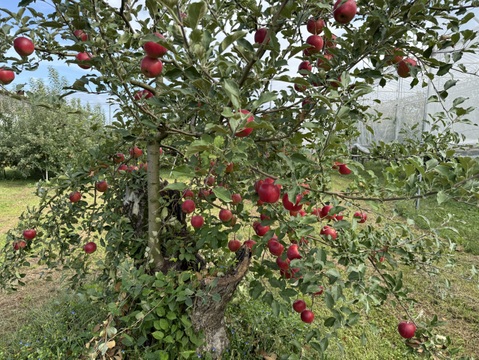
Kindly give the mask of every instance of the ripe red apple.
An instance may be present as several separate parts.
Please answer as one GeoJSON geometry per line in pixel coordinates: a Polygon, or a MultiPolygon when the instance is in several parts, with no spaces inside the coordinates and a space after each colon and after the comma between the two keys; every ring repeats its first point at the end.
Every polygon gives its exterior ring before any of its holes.
{"type": "Polygon", "coordinates": [[[310,310],[305,310],[301,312],[301,320],[306,323],[312,323],[314,319],[314,313],[310,310]]]}
{"type": "Polygon", "coordinates": [[[301,75],[306,76],[308,75],[306,71],[311,72],[312,70],[312,66],[310,62],[306,60],[304,61],[302,61],[298,67],[298,71],[299,71],[301,75]]]}
{"type": "Polygon", "coordinates": [[[344,24],[348,24],[355,16],[357,12],[357,6],[355,0],[337,0],[333,8],[333,15],[335,20],[339,23],[344,24]]]}
{"type": "Polygon", "coordinates": [[[318,58],[317,62],[317,66],[322,69],[326,71],[328,71],[331,69],[331,65],[330,61],[333,57],[333,55],[328,53],[325,53],[323,56],[318,58]]]}
{"type": "Polygon", "coordinates": [[[367,219],[367,214],[359,211],[358,211],[354,213],[353,218],[354,218],[359,221],[357,222],[359,223],[365,223],[367,219]]]}
{"type": "Polygon", "coordinates": [[[314,293],[313,292],[313,296],[319,296],[323,294],[324,290],[323,286],[319,286],[320,290],[314,293]]]}
{"type": "Polygon", "coordinates": [[[332,205],[326,205],[322,207],[319,213],[320,218],[324,218],[328,216],[329,212],[333,207],[332,205]]]}
{"type": "Polygon", "coordinates": [[[145,90],[140,90],[135,93],[134,98],[135,100],[148,99],[154,96],[154,95],[151,91],[144,89],[145,90]]]}
{"type": "Polygon", "coordinates": [[[316,35],[322,32],[323,28],[324,28],[325,24],[324,20],[320,18],[316,19],[314,18],[310,18],[307,23],[307,31],[311,33],[312,34],[316,35]]]}
{"type": "Polygon", "coordinates": [[[19,55],[23,56],[27,56],[31,55],[34,51],[35,48],[33,42],[29,39],[25,37],[19,37],[14,40],[14,41],[13,45],[15,50],[19,55]]]}
{"type": "MultiPolygon", "coordinates": [[[[255,33],[254,37],[255,43],[262,44],[265,40],[268,30],[267,28],[259,28],[255,33]]],[[[268,41],[269,43],[269,38],[268,41]]]]}
{"type": "Polygon", "coordinates": [[[184,201],[181,206],[183,212],[188,214],[193,212],[195,210],[196,206],[194,201],[190,199],[188,199],[184,201]]]}
{"type": "Polygon", "coordinates": [[[348,175],[352,172],[351,171],[347,166],[346,164],[340,164],[338,165],[339,171],[339,173],[343,175],[348,175]]]}
{"type": "Polygon", "coordinates": [[[299,254],[298,245],[299,244],[293,244],[289,246],[287,252],[287,258],[291,260],[296,259],[300,259],[303,257],[299,254]]]}
{"type": "Polygon", "coordinates": [[[387,64],[390,65],[396,64],[400,62],[404,59],[402,55],[403,54],[401,50],[402,49],[396,48],[393,50],[387,51],[385,58],[387,64]]]}
{"type": "Polygon", "coordinates": [[[4,85],[8,85],[9,84],[13,81],[15,77],[15,73],[12,71],[1,68],[0,71],[0,83],[4,85]]]}
{"type": "Polygon", "coordinates": [[[306,310],[306,305],[305,301],[301,299],[298,299],[294,301],[292,306],[293,306],[294,311],[301,313],[305,310],[306,310]]]}
{"type": "Polygon", "coordinates": [[[324,40],[324,48],[325,50],[328,48],[335,48],[336,46],[336,39],[337,39],[336,35],[332,34],[331,33],[331,37],[325,37],[324,40]]]}
{"type": "Polygon", "coordinates": [[[225,173],[232,173],[234,170],[234,163],[230,162],[232,163],[228,163],[225,169],[225,173]]]}
{"type": "Polygon", "coordinates": [[[19,240],[21,241],[16,241],[13,243],[13,247],[16,252],[17,250],[25,248],[27,245],[27,243],[23,240],[19,240]]]}
{"type": "Polygon", "coordinates": [[[90,62],[91,58],[90,54],[89,54],[85,52],[81,52],[76,55],[76,59],[78,63],[78,66],[83,69],[87,69],[91,68],[91,66],[90,62]]]}
{"type": "MultiPolygon", "coordinates": [[[[245,128],[235,133],[235,136],[238,137],[245,137],[251,134],[253,130],[253,128],[245,127],[245,128]]],[[[246,115],[251,114],[246,120],[247,123],[254,121],[254,117],[249,111],[245,109],[241,109],[240,112],[246,115]]]]}
{"type": "Polygon", "coordinates": [[[310,48],[305,49],[305,55],[307,56],[318,53],[322,50],[324,44],[323,41],[322,37],[317,35],[312,35],[307,38],[306,43],[312,46],[308,47],[310,48]]]}
{"type": "MultiPolygon", "coordinates": [[[[147,41],[143,46],[143,48],[148,57],[153,58],[158,58],[166,54],[168,50],[163,46],[156,42],[152,41],[147,41]]],[[[159,38],[164,39],[163,35],[155,31],[154,35],[155,35],[159,38]]]]}
{"type": "Polygon", "coordinates": [[[290,265],[290,260],[287,258],[283,260],[281,257],[278,257],[276,260],[276,262],[280,270],[288,270],[290,265]]]}
{"type": "Polygon", "coordinates": [[[228,241],[228,247],[230,251],[235,252],[240,248],[242,244],[241,243],[239,240],[235,239],[228,241]]]}
{"type": "Polygon", "coordinates": [[[130,156],[135,159],[141,157],[143,155],[143,151],[139,148],[137,146],[133,146],[129,151],[130,156]]]}
{"type": "Polygon", "coordinates": [[[260,223],[259,222],[255,222],[254,224],[253,222],[253,228],[258,236],[264,236],[270,229],[270,227],[266,225],[267,226],[264,226],[260,223]]]}
{"type": "Polygon", "coordinates": [[[256,243],[257,242],[251,239],[247,240],[243,243],[251,250],[256,243]]]}
{"type": "Polygon", "coordinates": [[[204,220],[203,216],[199,215],[194,215],[196,216],[192,216],[191,221],[191,225],[195,228],[197,229],[202,227],[204,224],[204,220]]]}
{"type": "Polygon", "coordinates": [[[208,197],[212,195],[212,190],[210,189],[201,189],[199,192],[199,197],[202,198],[206,199],[208,197]]]}
{"type": "Polygon", "coordinates": [[[81,193],[79,191],[75,191],[71,193],[70,192],[69,198],[72,203],[75,203],[80,201],[82,197],[81,193]]]}
{"type": "Polygon", "coordinates": [[[27,240],[31,240],[35,238],[37,234],[37,233],[35,229],[27,229],[23,231],[23,237],[27,240]]]}
{"type": "Polygon", "coordinates": [[[96,243],[94,242],[87,242],[83,247],[83,251],[84,249],[85,253],[90,254],[96,251],[97,247],[96,243]]]}
{"type": "Polygon", "coordinates": [[[258,188],[258,192],[259,198],[260,200],[266,203],[274,203],[278,201],[280,197],[280,191],[278,186],[270,183],[264,183],[258,188]]]}
{"type": "Polygon", "coordinates": [[[233,215],[231,211],[228,209],[221,209],[219,213],[219,219],[223,222],[228,222],[232,219],[233,215]]]}
{"type": "Polygon", "coordinates": [[[126,164],[122,164],[118,167],[117,171],[122,172],[124,172],[128,170],[128,166],[126,164]]]}
{"type": "Polygon", "coordinates": [[[337,233],[335,229],[329,226],[324,226],[320,232],[320,234],[326,236],[326,237],[330,236],[334,241],[337,237],[337,233]]]}
{"type": "Polygon", "coordinates": [[[236,205],[240,203],[241,203],[242,199],[241,195],[236,193],[234,194],[232,194],[232,204],[236,205]]]}
{"type": "Polygon", "coordinates": [[[284,193],[283,197],[282,198],[282,202],[285,209],[290,211],[297,212],[302,209],[302,204],[299,204],[302,198],[302,195],[300,194],[296,196],[296,201],[294,204],[290,201],[287,193],[284,193]]]}
{"type": "Polygon", "coordinates": [[[296,84],[295,83],[294,88],[297,92],[302,92],[306,91],[307,87],[306,85],[300,85],[296,84]]]}
{"type": "Polygon", "coordinates": [[[84,30],[78,29],[73,32],[73,33],[76,38],[82,41],[87,41],[88,39],[88,34],[83,31],[84,30]]]}
{"type": "Polygon", "coordinates": [[[141,71],[144,76],[148,78],[155,78],[159,76],[162,72],[163,68],[163,64],[160,59],[155,59],[147,56],[142,59],[140,66],[141,71]]]}
{"type": "Polygon", "coordinates": [[[215,184],[215,180],[216,180],[214,176],[208,176],[210,177],[206,178],[206,182],[205,180],[206,185],[211,186],[213,186],[215,184]]]}
{"type": "Polygon", "coordinates": [[[276,240],[273,238],[268,241],[268,248],[272,255],[279,256],[283,253],[284,249],[284,246],[276,240]]]}
{"type": "Polygon", "coordinates": [[[409,58],[406,58],[398,63],[397,66],[397,73],[400,77],[405,78],[409,77],[410,75],[411,68],[412,68],[417,66],[417,62],[413,59],[409,58]]]}
{"type": "Polygon", "coordinates": [[[106,180],[102,180],[102,181],[97,182],[95,186],[97,190],[97,191],[102,192],[106,192],[108,188],[108,184],[106,180]]]}
{"type": "Polygon", "coordinates": [[[400,335],[404,338],[408,339],[414,337],[416,330],[416,326],[413,322],[405,321],[401,321],[398,325],[398,331],[400,335]]]}
{"type": "Polygon", "coordinates": [[[183,192],[183,198],[194,198],[194,194],[192,190],[190,189],[185,189],[183,192]]]}
{"type": "Polygon", "coordinates": [[[122,153],[115,153],[117,154],[113,155],[113,162],[118,164],[123,162],[125,159],[125,155],[122,153]]]}

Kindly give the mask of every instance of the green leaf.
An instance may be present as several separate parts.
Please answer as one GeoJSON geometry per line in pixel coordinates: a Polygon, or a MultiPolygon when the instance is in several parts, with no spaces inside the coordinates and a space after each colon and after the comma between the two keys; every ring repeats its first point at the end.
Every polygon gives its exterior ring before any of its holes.
{"type": "Polygon", "coordinates": [[[197,3],[192,3],[188,8],[188,13],[186,21],[190,28],[195,29],[198,25],[199,21],[203,18],[206,13],[206,4],[203,2],[199,2],[197,3]]]}
{"type": "Polygon", "coordinates": [[[224,88],[234,107],[234,108],[238,109],[241,108],[241,103],[240,99],[241,95],[240,90],[237,84],[233,81],[229,79],[225,79],[224,84],[224,88]]]}
{"type": "Polygon", "coordinates": [[[152,333],[152,335],[155,339],[160,340],[162,340],[164,337],[165,336],[163,332],[161,331],[156,331],[152,333]]]}
{"type": "Polygon", "coordinates": [[[441,76],[446,74],[449,73],[450,69],[452,68],[452,64],[445,64],[441,65],[437,72],[437,76],[441,76]]]}
{"type": "Polygon", "coordinates": [[[231,44],[239,39],[244,37],[247,33],[246,31],[237,31],[233,33],[228,35],[221,43],[220,46],[220,53],[227,49],[231,44]]]}
{"type": "Polygon", "coordinates": [[[162,189],[164,190],[173,190],[182,191],[186,189],[187,187],[188,186],[184,183],[180,182],[177,182],[169,184],[162,189]]]}
{"type": "Polygon", "coordinates": [[[447,193],[443,191],[439,191],[437,195],[437,200],[438,204],[441,204],[449,200],[450,198],[450,197],[447,193]]]}
{"type": "Polygon", "coordinates": [[[264,104],[277,99],[277,94],[272,92],[263,92],[258,99],[253,102],[253,108],[257,108],[264,104]]]}
{"type": "Polygon", "coordinates": [[[216,197],[223,201],[228,203],[232,201],[231,196],[231,192],[227,189],[223,187],[217,187],[213,189],[213,193],[217,196],[216,197]]]}

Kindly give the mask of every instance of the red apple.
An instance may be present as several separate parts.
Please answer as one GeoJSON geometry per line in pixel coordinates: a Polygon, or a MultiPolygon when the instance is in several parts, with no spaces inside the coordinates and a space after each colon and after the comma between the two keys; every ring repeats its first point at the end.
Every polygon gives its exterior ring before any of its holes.
{"type": "Polygon", "coordinates": [[[28,56],[32,54],[34,52],[35,48],[33,42],[29,39],[25,37],[19,37],[14,40],[14,41],[13,45],[15,50],[19,55],[24,56],[28,56]]]}
{"type": "Polygon", "coordinates": [[[355,0],[337,0],[333,8],[333,15],[335,20],[339,23],[344,24],[348,24],[355,16],[357,12],[357,6],[355,0]]]}
{"type": "Polygon", "coordinates": [[[323,28],[324,28],[325,24],[324,20],[319,18],[318,19],[312,18],[310,18],[307,23],[307,31],[311,33],[312,34],[316,35],[322,32],[323,28]]]}
{"type": "Polygon", "coordinates": [[[145,90],[140,90],[135,93],[134,98],[135,100],[148,99],[154,96],[154,95],[151,91],[144,89],[145,90]]]}
{"type": "Polygon", "coordinates": [[[323,49],[331,48],[335,48],[336,46],[336,39],[337,39],[336,35],[332,34],[331,33],[331,37],[325,37],[324,40],[324,45],[323,49]]]}
{"type": "Polygon", "coordinates": [[[232,204],[236,205],[240,203],[241,203],[242,199],[241,195],[236,193],[234,194],[232,194],[232,204]]]}
{"type": "Polygon", "coordinates": [[[190,189],[185,189],[183,192],[183,198],[194,198],[194,194],[192,190],[190,189]]]}
{"type": "Polygon", "coordinates": [[[219,213],[219,219],[223,222],[228,222],[232,219],[233,215],[231,211],[227,209],[221,209],[219,213]]]}
{"type": "MultiPolygon", "coordinates": [[[[235,133],[235,136],[238,137],[245,137],[251,134],[253,130],[253,128],[245,127],[245,128],[235,133]]],[[[241,109],[240,112],[246,115],[251,114],[246,120],[247,123],[254,121],[254,117],[249,111],[245,109],[241,109]]]]}
{"type": "Polygon", "coordinates": [[[287,252],[287,258],[291,260],[296,259],[301,259],[302,257],[299,253],[298,248],[298,244],[293,244],[289,246],[287,252]]]}
{"type": "Polygon", "coordinates": [[[296,203],[293,204],[290,200],[289,202],[289,198],[287,193],[284,193],[283,197],[282,198],[282,202],[285,209],[290,211],[297,212],[302,209],[302,205],[298,203],[301,201],[302,197],[302,195],[297,195],[296,198],[296,203]]]}
{"type": "Polygon", "coordinates": [[[115,153],[117,154],[113,155],[113,162],[118,164],[123,162],[125,159],[125,155],[122,153],[115,153]]]}
{"type": "Polygon", "coordinates": [[[313,292],[313,296],[319,296],[323,294],[324,290],[323,286],[319,286],[320,290],[314,293],[313,292]]]}
{"type": "Polygon", "coordinates": [[[301,320],[306,323],[312,323],[314,319],[314,313],[310,310],[305,310],[301,312],[301,320]]]}
{"type": "Polygon", "coordinates": [[[129,153],[131,157],[136,159],[137,158],[141,157],[143,155],[143,151],[139,148],[136,146],[135,146],[129,150],[129,153]]]}
{"type": "Polygon", "coordinates": [[[80,201],[82,197],[81,193],[79,191],[75,191],[71,193],[70,192],[69,198],[72,203],[75,203],[80,201]]]}
{"type": "Polygon", "coordinates": [[[317,62],[317,66],[322,69],[326,71],[328,71],[331,69],[331,65],[330,61],[333,57],[333,55],[328,53],[325,53],[324,55],[318,58],[317,62]]]}
{"type": "Polygon", "coordinates": [[[288,270],[290,265],[290,260],[287,258],[283,260],[281,257],[278,257],[276,260],[276,262],[278,266],[281,270],[288,270]]]}
{"type": "Polygon", "coordinates": [[[35,238],[37,234],[37,233],[35,229],[27,229],[23,231],[23,237],[27,240],[31,240],[35,238]]]}
{"type": "Polygon", "coordinates": [[[347,166],[346,164],[340,164],[338,165],[339,171],[339,173],[343,175],[348,175],[352,172],[351,171],[347,166]]]}
{"type": "Polygon", "coordinates": [[[268,242],[268,248],[272,255],[279,256],[283,253],[284,249],[284,246],[276,240],[272,238],[268,242]]]}
{"type": "Polygon", "coordinates": [[[365,223],[367,219],[367,214],[359,211],[358,211],[354,213],[353,217],[357,220],[358,220],[358,223],[365,223]]]}
{"type": "Polygon", "coordinates": [[[108,188],[108,184],[106,180],[102,180],[102,181],[97,182],[95,186],[97,191],[102,192],[106,192],[108,188]]]}
{"type": "Polygon", "coordinates": [[[82,41],[87,41],[88,39],[88,34],[83,31],[84,30],[78,29],[73,32],[73,33],[76,38],[82,41]]]}
{"type": "Polygon", "coordinates": [[[183,212],[188,214],[193,212],[195,210],[196,206],[194,201],[190,199],[188,199],[184,201],[181,206],[183,212]]]}
{"type": "Polygon", "coordinates": [[[16,252],[17,250],[25,248],[27,244],[24,240],[19,240],[21,241],[16,241],[13,243],[13,247],[16,252]]]}
{"type": "Polygon", "coordinates": [[[144,76],[148,78],[155,78],[159,76],[162,72],[163,68],[163,64],[160,59],[155,59],[147,56],[142,59],[140,66],[141,71],[144,76]]]}
{"type": "MultiPolygon", "coordinates": [[[[153,58],[158,58],[166,54],[168,50],[163,46],[156,42],[152,41],[147,41],[143,46],[143,48],[148,57],[153,58]]],[[[155,31],[154,35],[155,35],[159,38],[164,39],[163,35],[155,31]]]]}
{"type": "Polygon", "coordinates": [[[239,240],[235,239],[228,241],[228,247],[230,251],[235,252],[240,248],[242,244],[241,243],[239,240]]]}
{"type": "Polygon", "coordinates": [[[299,71],[301,75],[306,76],[309,74],[306,72],[311,72],[312,70],[312,66],[310,62],[306,60],[304,61],[302,61],[298,67],[298,71],[299,71]]]}
{"type": "Polygon", "coordinates": [[[206,185],[211,186],[213,186],[215,184],[215,180],[216,180],[214,176],[209,176],[205,181],[206,185]]]}
{"type": "MultiPolygon", "coordinates": [[[[268,30],[267,28],[259,28],[255,33],[254,37],[255,43],[262,44],[265,40],[268,30]]],[[[269,43],[269,38],[268,41],[269,43]]]]}
{"type": "Polygon", "coordinates": [[[192,216],[191,221],[191,225],[195,228],[197,229],[202,227],[204,224],[204,220],[203,216],[199,215],[194,215],[196,216],[192,216]]]}
{"type": "Polygon", "coordinates": [[[324,218],[328,216],[329,212],[329,211],[334,207],[330,205],[326,205],[322,207],[319,213],[320,218],[324,218]]]}
{"type": "Polygon", "coordinates": [[[128,166],[126,164],[122,164],[118,167],[117,171],[122,172],[123,172],[128,170],[128,166]]]}
{"type": "Polygon", "coordinates": [[[78,66],[83,69],[87,69],[91,68],[90,59],[91,61],[91,55],[86,52],[81,52],[76,55],[76,59],[78,63],[78,66]]]}
{"type": "Polygon", "coordinates": [[[264,183],[258,188],[258,192],[259,198],[260,200],[266,203],[274,203],[278,201],[280,197],[280,191],[278,186],[270,183],[264,183]]]}
{"type": "Polygon", "coordinates": [[[256,243],[257,242],[251,239],[247,240],[243,243],[251,250],[256,243]]]}
{"type": "Polygon", "coordinates": [[[320,232],[320,234],[325,236],[326,237],[331,237],[334,241],[337,237],[337,233],[335,229],[329,226],[324,226],[320,232]]]}
{"type": "Polygon", "coordinates": [[[417,66],[417,62],[413,59],[409,58],[406,58],[398,63],[397,66],[397,73],[400,77],[405,78],[409,77],[411,68],[415,67],[417,66]]]}
{"type": "Polygon", "coordinates": [[[15,73],[12,71],[1,68],[0,71],[0,83],[4,85],[8,85],[9,84],[13,81],[15,77],[15,73]]]}
{"type": "Polygon", "coordinates": [[[96,243],[92,242],[87,242],[83,247],[83,251],[84,249],[85,253],[90,254],[96,251],[97,247],[96,243]]]}
{"type": "Polygon", "coordinates": [[[306,43],[312,46],[308,47],[310,48],[305,49],[305,55],[307,56],[318,53],[322,50],[324,44],[323,41],[322,37],[317,35],[312,35],[307,38],[306,43]]]}
{"type": "Polygon", "coordinates": [[[305,301],[301,299],[298,299],[294,301],[292,306],[293,306],[294,311],[301,313],[305,310],[306,310],[306,305],[305,301]]]}
{"type": "Polygon", "coordinates": [[[225,173],[232,173],[234,170],[234,163],[230,162],[232,163],[228,163],[225,169],[225,173]]]}
{"type": "Polygon", "coordinates": [[[405,321],[401,321],[398,325],[398,331],[400,335],[404,338],[408,339],[414,337],[416,330],[416,326],[413,322],[405,321]]]}
{"type": "Polygon", "coordinates": [[[264,226],[260,223],[259,222],[255,222],[254,224],[253,222],[253,228],[258,236],[264,236],[270,229],[270,227],[268,226],[264,226]]]}

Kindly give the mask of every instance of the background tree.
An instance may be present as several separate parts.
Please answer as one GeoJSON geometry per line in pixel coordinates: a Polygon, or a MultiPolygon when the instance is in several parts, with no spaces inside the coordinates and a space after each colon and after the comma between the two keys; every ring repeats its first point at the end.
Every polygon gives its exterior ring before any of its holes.
{"type": "MultiPolygon", "coordinates": [[[[381,117],[360,101],[375,82],[382,84],[398,76],[411,78],[411,87],[423,85],[416,76],[420,71],[430,78],[446,73],[459,59],[475,32],[461,28],[473,18],[471,2],[358,1],[359,13],[353,0],[332,4],[303,1],[262,2],[148,1],[143,4],[123,1],[118,9],[103,1],[47,1],[54,7],[51,14],[43,14],[31,8],[32,0],[22,0],[17,15],[5,10],[1,31],[7,40],[0,47],[4,53],[21,34],[30,37],[36,45],[35,55],[27,58],[28,49],[19,49],[23,57],[3,58],[16,71],[29,69],[56,56],[89,71],[69,87],[74,90],[109,94],[119,104],[110,138],[78,169],[70,169],[48,187],[40,186],[41,206],[23,215],[18,229],[9,233],[1,274],[4,283],[19,276],[11,266],[33,252],[49,265],[74,270],[73,282],[79,285],[94,260],[97,280],[105,284],[103,296],[117,295],[109,307],[112,312],[92,350],[112,356],[122,347],[146,358],[189,358],[197,352],[218,359],[229,342],[224,329],[224,309],[248,271],[249,294],[270,304],[274,314],[289,311],[294,299],[321,296],[331,316],[321,320],[303,306],[294,305],[304,322],[322,321],[332,330],[326,335],[313,327],[306,339],[312,351],[323,354],[338,327],[354,325],[359,319],[358,307],[380,306],[393,298],[403,318],[413,320],[399,266],[404,264],[424,269],[450,246],[435,238],[416,237],[407,225],[384,222],[380,214],[369,224],[361,200],[384,201],[422,196],[454,197],[475,194],[475,181],[479,168],[476,159],[455,160],[450,145],[451,131],[423,134],[411,139],[403,157],[385,166],[386,176],[381,179],[350,158],[349,144],[357,137],[356,123],[381,117]],[[305,35],[309,17],[324,19],[321,37],[305,35]],[[451,46],[458,50],[446,63],[430,57],[433,50],[451,46]],[[349,178],[346,188],[337,190],[331,176],[338,173],[349,178]],[[21,229],[37,229],[34,240],[23,240],[21,229]],[[105,251],[90,260],[98,246],[105,251]],[[160,164],[169,170],[168,174],[159,173],[160,164]],[[71,191],[79,195],[65,201],[71,191]],[[384,71],[394,65],[398,72],[384,71]],[[451,37],[440,36],[449,30],[451,37]]],[[[423,347],[428,330],[425,324],[401,324],[399,331],[404,337],[416,336],[423,347]]],[[[456,112],[437,121],[459,121],[464,112],[456,112]]],[[[320,25],[309,25],[310,31],[318,34],[320,25]]]]}

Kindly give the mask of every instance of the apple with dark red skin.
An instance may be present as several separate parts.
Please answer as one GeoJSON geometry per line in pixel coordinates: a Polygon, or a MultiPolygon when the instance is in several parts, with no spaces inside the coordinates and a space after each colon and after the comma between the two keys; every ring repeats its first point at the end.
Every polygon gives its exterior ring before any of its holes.
{"type": "Polygon", "coordinates": [[[325,236],[327,237],[331,237],[334,241],[337,237],[337,233],[335,229],[329,226],[324,226],[320,232],[320,234],[325,236]]]}
{"type": "Polygon", "coordinates": [[[290,266],[290,260],[287,258],[283,260],[281,257],[278,257],[276,260],[276,262],[278,266],[281,270],[288,270],[290,266]]]}
{"type": "Polygon", "coordinates": [[[258,192],[259,198],[260,200],[266,203],[275,203],[279,200],[280,196],[280,191],[278,186],[270,183],[264,183],[258,188],[258,192]]]}
{"type": "Polygon", "coordinates": [[[192,216],[191,221],[191,225],[196,229],[201,228],[204,224],[204,220],[203,216],[199,215],[194,215],[196,216],[192,216]]]}
{"type": "Polygon", "coordinates": [[[310,310],[305,310],[301,312],[301,320],[306,323],[312,323],[314,319],[314,313],[310,310]]]}
{"type": "MultiPolygon", "coordinates": [[[[245,128],[235,133],[235,136],[238,137],[245,137],[251,134],[253,130],[253,128],[245,127],[245,128]]],[[[247,123],[252,122],[254,121],[254,117],[249,111],[245,109],[241,109],[240,112],[246,115],[251,114],[246,120],[247,123]]]]}
{"type": "Polygon", "coordinates": [[[113,155],[113,162],[118,164],[123,162],[125,159],[125,155],[122,153],[115,153],[117,154],[113,155]]]}
{"type": "Polygon", "coordinates": [[[264,226],[260,223],[259,222],[255,222],[254,224],[253,222],[253,228],[258,236],[264,236],[270,229],[270,227],[266,225],[267,226],[264,226]]]}
{"type": "Polygon", "coordinates": [[[284,246],[276,240],[272,238],[268,242],[268,248],[272,255],[279,256],[283,253],[284,249],[284,246]]]}
{"type": "Polygon", "coordinates": [[[70,192],[69,199],[72,203],[76,203],[80,201],[82,197],[81,193],[79,191],[75,191],[71,193],[70,192]]]}
{"type": "Polygon", "coordinates": [[[96,243],[92,242],[87,242],[83,247],[83,251],[84,249],[85,253],[90,254],[96,251],[97,247],[96,243]]]}
{"type": "Polygon", "coordinates": [[[304,50],[305,56],[309,56],[309,55],[318,53],[322,50],[324,43],[322,37],[317,35],[312,35],[307,38],[306,43],[310,45],[310,47],[304,50]]]}
{"type": "MultiPolygon", "coordinates": [[[[267,28],[259,28],[255,33],[254,37],[255,43],[261,44],[265,41],[268,30],[267,28]]],[[[268,41],[269,43],[269,38],[268,41]]]]}
{"type": "Polygon", "coordinates": [[[23,231],[23,237],[27,240],[31,240],[35,238],[37,234],[37,233],[35,229],[27,229],[23,231]]]}
{"type": "Polygon", "coordinates": [[[34,43],[29,39],[25,37],[19,37],[14,40],[14,41],[13,45],[15,50],[19,55],[24,56],[28,56],[32,54],[34,52],[35,48],[34,43]]]}
{"type": "Polygon", "coordinates": [[[187,199],[188,198],[194,198],[194,194],[192,190],[190,189],[185,189],[183,193],[183,198],[187,199]]]}
{"type": "Polygon", "coordinates": [[[25,248],[27,245],[27,243],[23,240],[19,240],[21,241],[17,241],[13,243],[13,247],[16,252],[17,250],[25,248]]]}
{"type": "Polygon", "coordinates": [[[234,170],[234,163],[230,162],[232,163],[228,163],[225,169],[225,173],[232,173],[234,170]]]}
{"type": "Polygon", "coordinates": [[[140,90],[135,93],[134,98],[135,100],[148,99],[154,96],[154,95],[151,91],[144,89],[145,90],[140,90]]]}
{"type": "Polygon", "coordinates": [[[409,58],[407,58],[400,61],[397,65],[397,73],[400,77],[405,78],[409,77],[410,75],[411,68],[415,67],[417,66],[417,62],[413,59],[409,58]]]}
{"type": "Polygon", "coordinates": [[[302,204],[299,204],[302,198],[302,195],[300,194],[296,196],[296,203],[293,204],[289,199],[287,192],[286,194],[285,192],[282,198],[282,202],[285,209],[293,212],[297,212],[302,209],[302,204]]]}
{"type": "Polygon", "coordinates": [[[322,207],[319,213],[320,218],[324,218],[328,216],[329,212],[329,211],[334,207],[330,205],[326,205],[322,207]]]}
{"type": "Polygon", "coordinates": [[[118,167],[117,171],[122,172],[124,172],[128,170],[128,166],[126,164],[122,164],[118,167]]]}
{"type": "Polygon", "coordinates": [[[339,171],[339,173],[343,175],[348,175],[352,172],[351,171],[347,166],[346,164],[340,164],[338,165],[339,171]]]}
{"type": "Polygon", "coordinates": [[[163,64],[160,59],[155,59],[147,56],[142,59],[140,66],[141,71],[144,76],[148,78],[155,78],[159,76],[162,72],[163,68],[163,64]]]}
{"type": "Polygon", "coordinates": [[[333,8],[333,15],[335,20],[339,23],[344,24],[348,24],[355,16],[357,12],[357,5],[355,0],[337,0],[333,8]]]}
{"type": "Polygon", "coordinates": [[[88,34],[83,31],[84,30],[78,29],[73,32],[73,33],[75,37],[81,41],[87,41],[88,39],[88,34]]]}
{"type": "Polygon", "coordinates": [[[235,239],[228,241],[228,247],[230,251],[235,252],[240,248],[242,244],[241,243],[239,240],[235,239]]]}
{"type": "Polygon", "coordinates": [[[102,180],[102,181],[97,182],[95,186],[97,191],[102,192],[102,193],[107,191],[108,187],[108,184],[106,180],[102,180]]]}
{"type": "Polygon", "coordinates": [[[232,219],[233,215],[231,211],[228,209],[221,209],[219,213],[219,219],[223,222],[228,222],[232,219]]]}
{"type": "Polygon", "coordinates": [[[241,195],[236,193],[234,194],[232,194],[232,204],[236,205],[240,203],[241,203],[242,199],[241,195]]]}
{"type": "Polygon", "coordinates": [[[243,243],[251,250],[256,243],[257,242],[251,239],[247,240],[243,243]]]}
{"type": "Polygon", "coordinates": [[[320,290],[314,293],[313,292],[313,296],[319,296],[323,294],[324,290],[323,286],[319,286],[320,290]]]}
{"type": "Polygon", "coordinates": [[[398,325],[398,331],[400,335],[404,338],[409,339],[413,337],[414,337],[416,330],[416,326],[413,322],[405,321],[401,321],[398,325]]]}
{"type": "Polygon", "coordinates": [[[312,70],[312,66],[310,62],[306,60],[304,61],[302,61],[298,67],[298,70],[301,75],[306,76],[309,74],[306,72],[311,72],[312,70]]]}
{"type": "Polygon", "coordinates": [[[89,63],[91,59],[91,55],[85,52],[81,52],[76,55],[76,59],[78,63],[78,66],[83,69],[89,69],[91,68],[91,64],[89,63]]]}
{"type": "Polygon", "coordinates": [[[311,33],[312,34],[316,35],[322,32],[323,28],[324,28],[325,24],[324,20],[319,18],[318,19],[312,18],[310,18],[307,23],[307,31],[311,33]]]}
{"type": "Polygon", "coordinates": [[[213,186],[215,184],[215,180],[216,180],[214,176],[208,176],[210,177],[206,178],[206,182],[205,180],[206,185],[211,186],[213,186]]]}
{"type": "Polygon", "coordinates": [[[137,158],[141,157],[143,155],[143,151],[139,148],[136,146],[135,146],[129,150],[129,153],[131,157],[136,159],[137,158]]]}
{"type": "MultiPolygon", "coordinates": [[[[153,58],[158,58],[166,54],[168,50],[163,46],[156,42],[152,41],[147,41],[143,46],[143,48],[148,57],[153,58]]],[[[155,31],[154,35],[155,35],[159,38],[164,39],[163,35],[155,31]]]]}
{"type": "Polygon", "coordinates": [[[4,85],[7,85],[11,83],[15,78],[15,74],[13,71],[4,69],[0,69],[0,83],[4,85]]]}
{"type": "Polygon", "coordinates": [[[353,217],[357,220],[358,220],[358,223],[365,223],[367,219],[367,214],[359,211],[358,211],[354,213],[353,217]]]}
{"type": "Polygon", "coordinates": [[[326,71],[330,70],[331,68],[331,64],[330,62],[333,57],[333,55],[328,53],[325,53],[323,56],[318,58],[317,62],[317,66],[322,69],[326,71]]]}
{"type": "Polygon", "coordinates": [[[188,214],[193,212],[195,210],[196,206],[194,201],[190,199],[188,199],[184,201],[181,206],[183,212],[188,214]]]}
{"type": "Polygon", "coordinates": [[[305,301],[301,299],[298,299],[294,301],[292,306],[293,306],[294,311],[301,313],[305,310],[306,310],[306,305],[305,301]]]}
{"type": "Polygon", "coordinates": [[[302,257],[299,253],[299,251],[298,244],[293,244],[289,246],[287,252],[287,258],[291,260],[296,259],[301,259],[302,257]]]}

